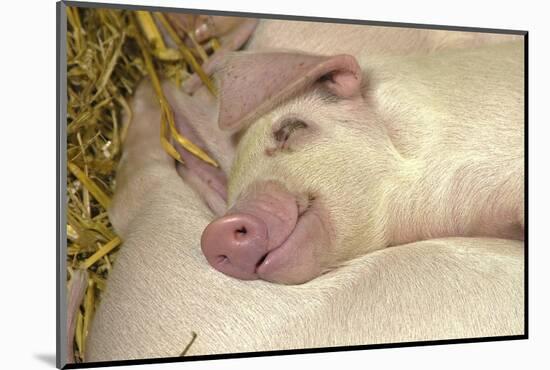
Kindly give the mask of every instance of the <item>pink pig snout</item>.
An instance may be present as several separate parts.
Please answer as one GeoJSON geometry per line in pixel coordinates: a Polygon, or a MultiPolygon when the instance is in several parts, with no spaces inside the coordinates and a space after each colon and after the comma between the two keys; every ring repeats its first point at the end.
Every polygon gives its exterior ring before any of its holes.
{"type": "Polygon", "coordinates": [[[202,235],[201,244],[203,252],[208,262],[215,268],[225,274],[233,277],[245,280],[257,279],[256,269],[259,264],[268,253],[268,243],[267,226],[260,218],[244,213],[237,213],[225,216],[216,220],[207,226],[202,235]]]}
{"type": "MultiPolygon", "coordinates": [[[[295,229],[298,219],[298,207],[296,197],[285,189],[282,185],[271,181],[257,183],[242,193],[226,215],[215,220],[206,227],[202,234],[201,243],[202,250],[207,260],[214,268],[227,275],[244,280],[262,279],[273,280],[275,271],[289,260],[293,260],[292,253],[288,253],[283,250],[278,251],[295,229]]],[[[289,251],[294,250],[294,246],[290,245],[289,251]]]]}

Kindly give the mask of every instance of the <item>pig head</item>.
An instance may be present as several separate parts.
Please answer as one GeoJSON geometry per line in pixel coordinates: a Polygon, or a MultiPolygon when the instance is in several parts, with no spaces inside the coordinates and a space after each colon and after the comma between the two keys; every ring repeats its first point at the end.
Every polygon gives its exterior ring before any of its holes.
{"type": "Polygon", "coordinates": [[[233,134],[236,150],[229,178],[227,213],[210,224],[202,234],[202,249],[209,263],[223,273],[242,279],[259,279],[288,284],[303,283],[363,254],[389,246],[437,237],[458,236],[489,236],[523,239],[523,44],[516,42],[470,50],[450,50],[427,56],[385,57],[359,61],[351,55],[322,56],[293,52],[245,52],[233,54],[218,74],[220,95],[218,121],[220,128],[233,134]]]}

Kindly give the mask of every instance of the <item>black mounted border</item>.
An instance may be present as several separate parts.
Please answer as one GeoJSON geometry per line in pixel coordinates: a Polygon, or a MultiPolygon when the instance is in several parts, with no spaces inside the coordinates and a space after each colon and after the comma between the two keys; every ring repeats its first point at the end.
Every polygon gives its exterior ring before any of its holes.
{"type": "Polygon", "coordinates": [[[136,5],[70,1],[61,1],[56,4],[57,28],[56,37],[57,53],[56,106],[57,136],[56,171],[57,185],[56,189],[57,209],[56,227],[57,233],[56,269],[57,273],[56,286],[57,300],[56,329],[56,367],[62,369],[73,369],[197,361],[302,354],[322,353],[376,349],[411,347],[520,340],[528,339],[528,252],[529,248],[528,217],[528,125],[528,57],[529,53],[528,30],[518,30],[407,23],[366,20],[329,18],[291,15],[225,11],[136,5]],[[66,248],[66,94],[66,46],[64,40],[66,33],[66,6],[86,8],[103,8],[171,12],[286,20],[319,22],[409,28],[522,35],[524,36],[524,113],[525,123],[524,127],[525,207],[524,288],[524,335],[484,337],[443,340],[408,342],[301,349],[236,353],[181,357],[173,357],[66,364],[65,332],[66,312],[66,268],[65,264],[66,248]]]}

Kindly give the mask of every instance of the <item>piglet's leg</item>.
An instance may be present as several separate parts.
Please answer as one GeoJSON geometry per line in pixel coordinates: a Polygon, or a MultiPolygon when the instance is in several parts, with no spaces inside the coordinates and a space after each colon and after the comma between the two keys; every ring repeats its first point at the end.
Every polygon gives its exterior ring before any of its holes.
{"type": "MultiPolygon", "coordinates": [[[[124,238],[133,219],[148,201],[152,193],[162,185],[169,177],[174,176],[183,184],[182,179],[196,191],[215,214],[220,215],[225,212],[225,197],[226,177],[223,170],[207,164],[177,145],[175,145],[185,162],[185,166],[178,165],[176,170],[176,161],[165,152],[160,143],[160,121],[161,113],[157,98],[149,81],[146,80],[140,84],[131,102],[133,116],[129,126],[117,174],[115,193],[109,211],[109,217],[117,234],[124,238]]],[[[233,149],[228,134],[217,129],[215,99],[202,87],[194,97],[186,95],[173,84],[166,82],[161,86],[172,108],[178,131],[184,136],[208,152],[210,156],[218,161],[223,169],[227,169],[231,162],[233,149]],[[206,142],[213,148],[209,152],[206,142]]]]}
{"type": "MultiPolygon", "coordinates": [[[[221,48],[214,53],[202,66],[203,69],[207,75],[213,74],[221,64],[228,52],[234,51],[240,49],[246,42],[250,38],[258,23],[258,20],[254,19],[247,19],[226,36],[221,37],[221,48]]],[[[183,88],[185,92],[192,94],[203,84],[197,74],[193,74],[184,84],[183,88]]]]}
{"type": "Polygon", "coordinates": [[[125,121],[128,127],[127,134],[123,143],[123,150],[117,171],[115,192],[108,211],[110,220],[118,235],[125,239],[128,227],[134,217],[148,200],[152,190],[156,189],[161,183],[171,176],[178,177],[175,167],[175,161],[165,152],[160,143],[160,121],[161,113],[158,100],[149,80],[144,80],[140,84],[130,102],[133,117],[126,117],[125,121]]]}

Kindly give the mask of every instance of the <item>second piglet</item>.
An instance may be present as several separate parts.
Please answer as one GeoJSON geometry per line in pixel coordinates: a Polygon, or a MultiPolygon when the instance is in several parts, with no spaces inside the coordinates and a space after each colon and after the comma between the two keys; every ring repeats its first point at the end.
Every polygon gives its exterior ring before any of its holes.
{"type": "Polygon", "coordinates": [[[234,53],[218,76],[220,87],[219,126],[239,138],[228,185],[228,212],[208,226],[202,236],[202,249],[209,263],[224,273],[242,279],[259,279],[288,284],[303,283],[363,254],[386,247],[426,239],[450,236],[488,236],[522,239],[524,206],[523,127],[523,45],[521,41],[467,50],[449,50],[422,56],[387,57],[358,60],[350,55],[321,56],[294,52],[254,52],[234,53]]]}

